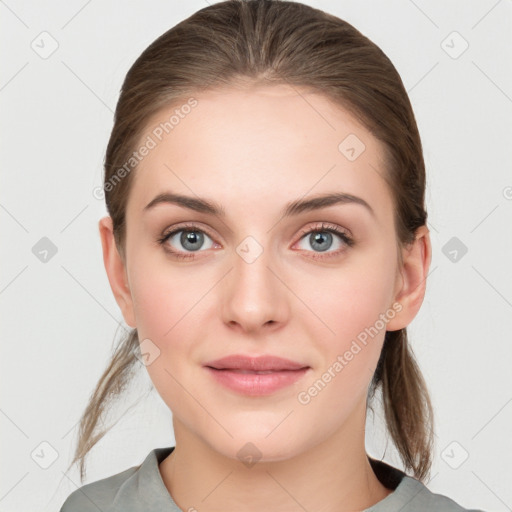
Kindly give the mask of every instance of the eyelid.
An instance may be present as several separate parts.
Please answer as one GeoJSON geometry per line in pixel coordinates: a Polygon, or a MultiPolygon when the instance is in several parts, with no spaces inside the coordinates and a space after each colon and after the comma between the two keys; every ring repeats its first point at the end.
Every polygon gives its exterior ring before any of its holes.
{"type": "Polygon", "coordinates": [[[333,232],[339,235],[344,235],[349,238],[352,238],[350,231],[335,224],[332,224],[328,222],[322,221],[318,221],[317,224],[302,229],[299,235],[299,240],[305,235],[309,234],[312,232],[323,232],[321,231],[333,232]]]}
{"type": "Polygon", "coordinates": [[[169,237],[171,234],[175,234],[180,231],[199,231],[203,232],[207,235],[213,240],[215,237],[210,233],[208,229],[199,223],[195,222],[188,222],[190,223],[185,222],[185,223],[174,225],[168,229],[166,228],[163,232],[161,236],[163,238],[169,237]]]}

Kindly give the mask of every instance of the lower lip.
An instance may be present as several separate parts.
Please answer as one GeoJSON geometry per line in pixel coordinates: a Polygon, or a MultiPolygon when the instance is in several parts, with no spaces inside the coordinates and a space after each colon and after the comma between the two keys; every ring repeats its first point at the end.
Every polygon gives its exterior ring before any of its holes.
{"type": "Polygon", "coordinates": [[[298,370],[289,370],[277,371],[267,374],[243,373],[227,370],[217,370],[210,367],[205,367],[213,377],[218,382],[228,388],[239,393],[251,396],[260,396],[269,395],[283,388],[293,384],[303,377],[309,368],[305,368],[298,370]]]}

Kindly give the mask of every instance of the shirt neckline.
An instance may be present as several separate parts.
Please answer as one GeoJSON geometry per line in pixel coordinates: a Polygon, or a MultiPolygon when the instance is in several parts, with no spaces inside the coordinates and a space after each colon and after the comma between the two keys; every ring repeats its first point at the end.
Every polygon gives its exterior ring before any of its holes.
{"type": "MultiPolygon", "coordinates": [[[[156,507],[167,507],[171,506],[175,508],[172,512],[182,511],[174,501],[163,480],[159,468],[159,464],[174,451],[175,446],[153,449],[137,469],[138,479],[138,496],[142,503],[156,507]]],[[[414,478],[407,475],[402,471],[382,461],[368,457],[371,466],[380,482],[392,492],[381,500],[362,512],[382,512],[393,509],[403,507],[409,500],[423,488],[423,484],[414,478]]]]}

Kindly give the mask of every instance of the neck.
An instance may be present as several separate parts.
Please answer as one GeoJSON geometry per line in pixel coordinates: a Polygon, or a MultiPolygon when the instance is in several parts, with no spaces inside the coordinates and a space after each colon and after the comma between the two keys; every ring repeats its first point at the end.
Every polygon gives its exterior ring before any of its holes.
{"type": "Polygon", "coordinates": [[[392,492],[380,483],[373,471],[367,457],[364,442],[366,405],[362,404],[362,414],[353,414],[340,430],[324,441],[286,460],[274,461],[261,461],[249,467],[236,460],[223,456],[189,430],[179,420],[173,419],[177,447],[159,466],[163,482],[176,503],[182,510],[207,512],[220,511],[225,512],[227,502],[232,510],[256,511],[271,510],[276,512],[314,510],[320,512],[362,511],[380,501],[392,492]]]}

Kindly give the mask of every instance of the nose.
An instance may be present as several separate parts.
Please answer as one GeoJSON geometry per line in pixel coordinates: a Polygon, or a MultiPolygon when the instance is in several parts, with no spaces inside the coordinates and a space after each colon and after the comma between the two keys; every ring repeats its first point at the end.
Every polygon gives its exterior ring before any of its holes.
{"type": "Polygon", "coordinates": [[[255,333],[263,329],[267,334],[270,329],[274,330],[282,326],[286,319],[289,312],[287,299],[289,292],[287,288],[283,283],[283,279],[279,274],[279,266],[276,259],[271,256],[270,251],[264,250],[258,255],[260,248],[256,245],[250,244],[238,248],[233,254],[232,262],[234,267],[225,278],[222,293],[222,314],[224,323],[232,328],[247,333],[255,333]]]}

